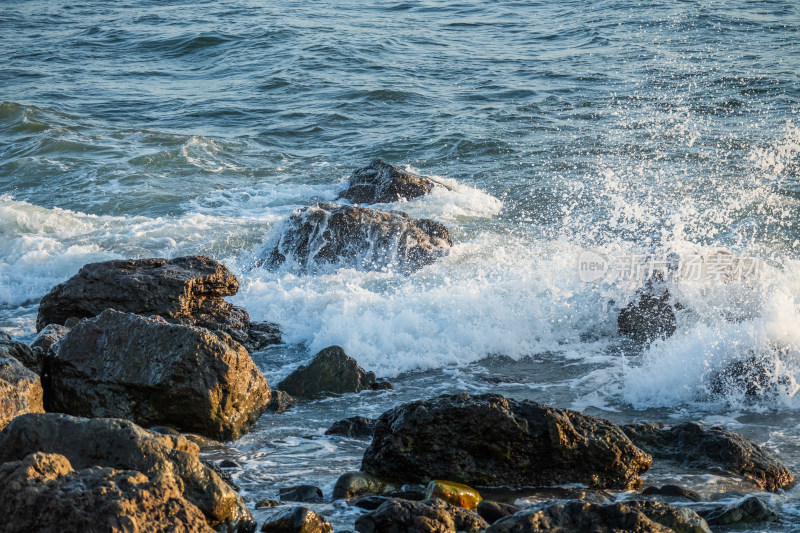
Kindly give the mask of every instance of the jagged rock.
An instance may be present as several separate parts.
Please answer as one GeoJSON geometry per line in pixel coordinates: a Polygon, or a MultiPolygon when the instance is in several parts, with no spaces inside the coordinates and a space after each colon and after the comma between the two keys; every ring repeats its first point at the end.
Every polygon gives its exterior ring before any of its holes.
{"type": "Polygon", "coordinates": [[[226,471],[221,465],[210,460],[200,460],[204,465],[213,471],[230,487],[235,491],[238,492],[240,491],[240,487],[236,484],[230,472],[226,471]]]}
{"type": "Polygon", "coordinates": [[[277,388],[296,397],[313,398],[332,393],[336,394],[353,393],[371,389],[376,382],[375,374],[364,370],[338,346],[331,346],[320,351],[309,365],[301,366],[279,383],[277,388]]]}
{"type": "Polygon", "coordinates": [[[261,531],[265,533],[329,533],[333,532],[333,528],[330,523],[326,521],[324,517],[305,507],[292,507],[281,511],[271,517],[262,525],[261,531]]]}
{"type": "Polygon", "coordinates": [[[71,329],[65,326],[56,324],[49,324],[40,331],[31,343],[31,348],[40,348],[45,354],[51,351],[53,345],[66,335],[71,329]]]}
{"type": "Polygon", "coordinates": [[[14,341],[10,336],[0,333],[0,358],[7,357],[13,357],[21,363],[27,368],[37,374],[41,374],[42,368],[42,361],[43,357],[41,351],[33,349],[25,343],[14,341]]]}
{"type": "Polygon", "coordinates": [[[477,505],[477,513],[488,522],[487,523],[492,524],[501,519],[519,512],[521,509],[514,505],[506,503],[485,500],[481,500],[477,505]]]}
{"type": "Polygon", "coordinates": [[[376,420],[357,416],[348,418],[335,422],[325,433],[325,435],[339,435],[349,437],[371,437],[376,420]]]}
{"type": "Polygon", "coordinates": [[[170,474],[150,478],[141,472],[108,468],[92,467],[76,471],[64,455],[35,453],[18,460],[0,464],[0,514],[3,518],[2,532],[13,533],[73,531],[126,531],[131,533],[165,531],[214,533],[197,507],[185,499],[179,482],[170,474]]]}
{"type": "Polygon", "coordinates": [[[640,291],[636,298],[620,311],[618,318],[618,329],[619,333],[627,336],[640,343],[650,342],[658,338],[666,338],[672,335],[676,329],[676,317],[671,295],[667,289],[640,291]]]}
{"type": "Polygon", "coordinates": [[[382,160],[376,160],[366,167],[355,170],[349,180],[348,188],[340,194],[338,198],[343,198],[355,203],[387,203],[412,199],[427,194],[432,191],[434,187],[439,186],[449,189],[449,187],[426,178],[403,170],[382,160]]]}
{"type": "MultiPolygon", "coordinates": [[[[486,533],[547,533],[556,531],[560,533],[584,533],[588,531],[595,533],[657,533],[698,532],[709,533],[708,529],[702,530],[691,529],[694,525],[688,525],[689,529],[673,529],[660,523],[656,519],[649,517],[643,512],[646,508],[637,504],[621,503],[607,505],[578,501],[566,502],[532,507],[497,521],[487,529],[486,533]]],[[[652,514],[666,520],[681,516],[680,510],[675,509],[675,515],[665,516],[668,512],[663,509],[654,509],[652,514]]],[[[676,527],[683,527],[680,523],[675,523],[676,527]]]]}
{"type": "Polygon", "coordinates": [[[672,485],[669,484],[658,487],[648,486],[640,493],[644,496],[652,496],[667,497],[671,499],[694,501],[701,501],[701,496],[696,492],[677,485],[672,485]]]}
{"type": "Polygon", "coordinates": [[[237,439],[264,412],[270,400],[269,386],[245,349],[226,335],[213,333],[206,329],[177,324],[108,309],[95,318],[83,320],[56,345],[56,356],[50,360],[46,382],[49,410],[81,416],[126,418],[143,425],[165,424],[186,431],[195,431],[214,438],[237,439]]]}
{"type": "Polygon", "coordinates": [[[480,493],[475,489],[466,485],[449,481],[435,480],[429,483],[426,489],[425,499],[430,499],[437,498],[453,505],[459,506],[469,510],[476,510],[479,502],[483,500],[480,493]]]}
{"type": "Polygon", "coordinates": [[[331,204],[320,203],[313,206],[301,208],[291,215],[284,225],[277,243],[266,251],[265,261],[274,269],[288,260],[303,270],[312,272],[335,265],[345,266],[365,270],[380,270],[393,267],[405,272],[413,271],[433,262],[445,254],[452,245],[448,229],[440,223],[425,219],[412,219],[405,213],[331,204]]]}
{"type": "Polygon", "coordinates": [[[88,419],[59,414],[21,414],[0,432],[0,463],[23,460],[27,456],[38,452],[63,455],[76,470],[99,467],[138,471],[152,480],[165,476],[173,476],[180,481],[181,494],[203,513],[209,525],[218,529],[226,528],[231,533],[247,533],[254,530],[255,524],[240,497],[213,471],[200,462],[197,446],[182,438],[150,432],[127,420],[115,419],[88,419]]]}
{"type": "Polygon", "coordinates": [[[779,520],[777,514],[763,501],[759,497],[751,496],[739,502],[730,505],[710,504],[704,504],[694,507],[695,511],[706,520],[709,525],[716,526],[727,526],[742,523],[774,522],[779,520]]]}
{"type": "Polygon", "coordinates": [[[22,362],[10,354],[17,353],[17,343],[3,344],[0,336],[0,430],[17,416],[26,413],[39,413],[44,412],[43,403],[43,390],[39,376],[31,370],[25,367],[22,362]]]}
{"type": "Polygon", "coordinates": [[[370,511],[377,509],[381,505],[386,502],[397,498],[387,496],[371,495],[367,495],[356,499],[351,505],[370,511]]]}
{"type": "Polygon", "coordinates": [[[728,396],[739,396],[747,400],[775,397],[784,394],[789,398],[797,393],[800,387],[792,374],[788,372],[782,373],[778,371],[777,366],[782,354],[778,353],[751,353],[743,359],[731,361],[720,369],[710,373],[707,377],[708,389],[713,395],[728,396]]]}
{"type": "Polygon", "coordinates": [[[249,322],[248,340],[244,343],[249,350],[253,351],[262,349],[268,346],[282,343],[281,331],[279,325],[271,322],[249,322]]]}
{"type": "Polygon", "coordinates": [[[461,394],[441,396],[430,400],[412,402],[386,412],[377,421],[371,445],[364,454],[361,470],[378,477],[405,482],[427,482],[434,479],[448,479],[473,486],[506,486],[519,487],[535,484],[548,485],[570,483],[583,483],[596,488],[630,489],[641,485],[640,475],[651,466],[651,457],[635,447],[618,426],[605,420],[528,401],[518,401],[494,394],[475,396],[461,394]]]}
{"type": "Polygon", "coordinates": [[[272,392],[272,398],[267,408],[270,411],[279,414],[286,411],[296,404],[296,399],[284,391],[274,390],[272,392]]]}
{"type": "Polygon", "coordinates": [[[654,501],[627,501],[624,503],[628,508],[637,510],[641,512],[651,520],[660,524],[666,526],[676,533],[711,533],[706,521],[694,511],[686,507],[679,507],[670,505],[666,503],[654,501]]]}
{"type": "Polygon", "coordinates": [[[718,426],[706,428],[696,422],[689,422],[666,428],[663,424],[640,423],[623,426],[623,429],[635,445],[652,455],[655,461],[675,463],[680,466],[705,471],[717,469],[746,478],[762,489],[773,491],[794,486],[796,477],[783,463],[751,441],[739,434],[718,426]]]}
{"type": "MultiPolygon", "coordinates": [[[[189,256],[169,260],[157,258],[134,260],[119,260],[87,264],[75,276],[53,288],[41,301],[37,321],[37,332],[49,324],[64,325],[69,318],[88,318],[96,316],[108,309],[144,315],[159,315],[167,320],[226,332],[245,346],[256,341],[250,337],[250,318],[245,310],[227,303],[221,297],[235,295],[239,287],[236,277],[222,264],[204,256],[189,256]]],[[[260,334],[258,327],[254,334],[257,338],[260,334]]]]}
{"type": "Polygon", "coordinates": [[[318,487],[311,485],[301,485],[279,489],[280,500],[285,501],[309,503],[320,503],[324,501],[322,490],[318,487]]]}
{"type": "Polygon", "coordinates": [[[406,500],[393,499],[383,503],[377,509],[361,516],[354,522],[357,533],[437,533],[476,532],[484,530],[488,526],[487,522],[474,512],[447,503],[437,499],[414,502],[406,500]]]}
{"type": "Polygon", "coordinates": [[[397,490],[398,486],[386,481],[362,472],[348,472],[340,476],[336,482],[333,491],[333,500],[342,499],[367,494],[384,494],[390,491],[397,490]]]}

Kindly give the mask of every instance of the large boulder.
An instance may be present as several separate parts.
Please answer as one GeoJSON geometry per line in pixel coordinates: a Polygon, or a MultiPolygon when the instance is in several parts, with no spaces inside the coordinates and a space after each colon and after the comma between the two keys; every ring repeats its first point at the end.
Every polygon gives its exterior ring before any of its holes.
{"type": "Polygon", "coordinates": [[[358,207],[320,203],[313,206],[302,208],[294,212],[285,223],[276,243],[267,248],[265,260],[273,268],[288,261],[303,270],[312,272],[335,265],[367,270],[378,270],[393,268],[406,272],[415,270],[433,262],[445,254],[452,245],[448,229],[440,223],[426,219],[412,219],[405,213],[397,211],[387,211],[358,207]]]}
{"type": "Polygon", "coordinates": [[[464,508],[452,505],[438,499],[419,501],[413,501],[398,499],[393,499],[385,502],[376,509],[359,517],[355,523],[357,533],[440,533],[473,532],[482,531],[488,527],[488,523],[477,514],[464,508]]]}
{"type": "Polygon", "coordinates": [[[34,453],[18,461],[6,462],[0,466],[0,514],[3,518],[0,530],[6,533],[81,531],[112,531],[136,533],[167,531],[191,533],[214,533],[200,510],[186,499],[182,493],[180,482],[171,475],[163,475],[151,478],[140,472],[103,467],[92,467],[76,471],[63,455],[34,453]]]}
{"type": "Polygon", "coordinates": [[[319,351],[310,364],[298,368],[278,384],[277,388],[288,393],[293,396],[304,398],[313,398],[332,393],[336,394],[355,393],[365,390],[382,388],[373,372],[367,372],[339,346],[332,346],[319,351]]]}
{"type": "Polygon", "coordinates": [[[271,393],[266,380],[243,347],[224,334],[216,334],[206,329],[177,324],[108,309],[97,317],[83,320],[57,344],[55,356],[49,360],[46,382],[48,410],[81,416],[126,418],[145,426],[164,425],[221,439],[237,439],[263,413],[270,401],[271,393]]]}
{"type": "Polygon", "coordinates": [[[428,482],[435,479],[446,479],[473,486],[492,486],[505,485],[513,487],[582,483],[597,488],[622,489],[637,488],[641,483],[640,475],[651,466],[651,458],[632,443],[619,427],[605,420],[528,401],[518,401],[494,394],[475,396],[462,394],[441,396],[430,400],[412,402],[386,412],[377,421],[370,447],[365,452],[360,469],[377,477],[406,482],[428,482]]]}
{"type": "Polygon", "coordinates": [[[338,196],[354,203],[387,203],[412,199],[429,193],[437,186],[449,188],[428,178],[411,173],[381,160],[375,160],[369,166],[358,169],[349,177],[348,188],[338,196]]]}
{"type": "Polygon", "coordinates": [[[654,461],[675,463],[680,467],[694,469],[707,472],[710,468],[741,476],[749,480],[762,489],[773,491],[794,486],[796,480],[795,476],[783,463],[754,443],[739,434],[719,426],[707,428],[695,422],[689,422],[666,428],[663,424],[642,423],[623,426],[623,429],[635,445],[653,456],[654,461]]]}
{"type": "Polygon", "coordinates": [[[0,342],[0,430],[17,416],[26,413],[44,413],[43,402],[43,390],[39,375],[27,368],[17,359],[11,355],[16,347],[12,345],[10,349],[6,350],[4,345],[0,342]]]}
{"type": "Polygon", "coordinates": [[[85,419],[59,414],[27,414],[19,416],[0,432],[0,463],[23,461],[27,456],[39,452],[64,456],[74,469],[79,471],[95,467],[142,472],[150,480],[172,477],[177,480],[180,494],[201,511],[210,526],[231,532],[246,533],[254,530],[255,524],[240,497],[215,473],[200,461],[198,448],[184,438],[150,432],[129,421],[117,419],[85,419]]]}
{"type": "MultiPolygon", "coordinates": [[[[158,258],[134,260],[118,260],[87,264],[75,276],[53,288],[41,301],[36,326],[38,332],[49,324],[63,325],[71,318],[88,318],[96,316],[108,309],[145,315],[158,315],[171,322],[179,322],[205,328],[224,331],[243,344],[258,344],[264,342],[263,327],[251,335],[250,316],[245,310],[228,303],[221,297],[235,295],[239,287],[238,281],[226,266],[205,256],[189,256],[169,260],[158,258]]],[[[252,349],[259,346],[247,346],[252,349]]]]}

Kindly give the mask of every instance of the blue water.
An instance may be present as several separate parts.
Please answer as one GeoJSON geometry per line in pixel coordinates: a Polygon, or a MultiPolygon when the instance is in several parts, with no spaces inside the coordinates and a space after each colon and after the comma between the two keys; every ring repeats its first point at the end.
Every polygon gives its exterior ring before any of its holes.
{"type": "MultiPolygon", "coordinates": [[[[280,322],[287,345],[254,356],[273,383],[325,345],[340,344],[365,366],[402,383],[397,391],[306,405],[284,418],[262,418],[257,429],[230,452],[249,466],[239,479],[253,498],[277,494],[277,486],[311,480],[329,488],[341,470],[356,467],[364,444],[320,438],[329,422],[346,414],[378,413],[396,403],[448,390],[493,391],[555,403],[622,421],[699,419],[728,425],[776,451],[787,463],[800,470],[800,403],[791,387],[752,400],[735,391],[709,398],[707,374],[754,351],[767,354],[776,383],[800,381],[800,236],[796,222],[800,213],[800,7],[792,1],[388,2],[120,2],[4,1],[0,10],[0,315],[0,328],[27,340],[32,336],[38,299],[87,262],[113,258],[207,254],[232,266],[243,284],[235,299],[256,318],[280,322]],[[388,207],[443,221],[457,243],[448,257],[412,275],[342,269],[319,275],[254,268],[262,245],[295,208],[336,198],[350,172],[377,157],[449,181],[456,189],[388,207]],[[616,333],[616,312],[636,293],[637,284],[585,283],[576,276],[578,254],[589,249],[609,256],[666,251],[707,254],[719,249],[764,259],[766,268],[754,286],[679,283],[671,289],[684,303],[675,337],[648,347],[632,346],[616,333]],[[510,377],[499,384],[490,375],[510,377]]],[[[797,491],[776,498],[784,521],[770,530],[787,532],[800,517],[797,491]]],[[[352,527],[351,511],[329,508],[337,527],[352,527]]]]}

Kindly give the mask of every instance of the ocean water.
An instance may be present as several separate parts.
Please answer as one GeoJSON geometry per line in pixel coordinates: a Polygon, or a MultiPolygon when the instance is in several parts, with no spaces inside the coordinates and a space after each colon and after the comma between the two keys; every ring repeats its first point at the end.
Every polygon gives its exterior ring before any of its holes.
{"type": "MultiPolygon", "coordinates": [[[[339,344],[365,367],[395,382],[396,389],[306,403],[283,415],[265,415],[249,435],[213,456],[234,458],[244,466],[233,474],[250,500],[276,496],[280,487],[311,481],[329,493],[338,474],[358,467],[366,441],[323,437],[332,421],[352,415],[374,416],[399,403],[447,392],[494,392],[542,401],[623,422],[696,420],[724,425],[764,445],[800,473],[800,155],[800,7],[794,1],[626,1],[296,2],[292,1],[124,2],[5,1],[0,10],[0,262],[0,330],[32,339],[38,299],[88,262],[127,257],[209,255],[231,266],[242,283],[234,302],[247,308],[255,319],[280,323],[286,343],[253,355],[273,385],[326,345],[339,344]],[[378,157],[449,183],[453,189],[383,207],[441,221],[450,228],[455,245],[447,257],[410,275],[395,271],[361,272],[343,265],[314,275],[287,267],[273,272],[258,266],[259,254],[295,208],[335,199],[351,172],[378,157]],[[675,336],[644,346],[619,336],[615,317],[643,284],[637,279],[583,281],[578,269],[584,251],[614,260],[650,256],[711,257],[720,250],[760,261],[758,271],[746,280],[673,279],[667,285],[681,303],[675,336]],[[733,380],[718,387],[713,376],[738,361],[750,366],[755,357],[762,371],[757,391],[733,380]]],[[[770,496],[783,522],[756,526],[754,531],[796,531],[800,526],[800,489],[770,496]]],[[[712,476],[675,477],[653,472],[646,482],[681,480],[708,497],[735,482],[712,476]]],[[[341,529],[351,528],[358,511],[335,503],[318,506],[341,529]]]]}

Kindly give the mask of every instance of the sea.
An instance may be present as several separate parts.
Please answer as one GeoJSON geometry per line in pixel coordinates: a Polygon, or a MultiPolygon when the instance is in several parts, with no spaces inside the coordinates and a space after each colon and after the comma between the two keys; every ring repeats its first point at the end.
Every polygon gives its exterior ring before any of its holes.
{"type": "MultiPolygon", "coordinates": [[[[357,468],[369,440],[324,436],[332,422],[348,416],[375,417],[398,404],[448,393],[496,393],[568,408],[615,421],[699,422],[731,428],[764,446],[800,475],[800,4],[791,0],[526,0],[317,1],[3,0],[0,17],[0,330],[26,341],[33,339],[39,299],[86,263],[113,259],[207,255],[228,265],[241,282],[240,292],[229,301],[282,328],[284,343],[252,355],[273,386],[327,345],[340,345],[365,368],[392,382],[396,388],[301,403],[285,414],[264,414],[250,433],[207,456],[239,463],[231,472],[251,507],[260,499],[277,497],[279,488],[308,483],[319,485],[328,499],[339,474],[357,468]],[[269,268],[260,259],[294,210],[319,202],[335,202],[352,172],[378,158],[449,185],[421,198],[373,206],[436,220],[448,226],[455,244],[445,257],[419,270],[359,269],[345,261],[325,269],[269,268]],[[674,266],[664,282],[679,305],[673,336],[639,343],[618,333],[617,315],[648,286],[648,267],[666,259],[674,266]],[[728,369],[752,370],[741,379],[728,369]]],[[[662,471],[645,474],[645,484],[682,483],[712,500],[740,485],[719,473],[662,471]]],[[[800,488],[761,496],[777,510],[781,522],[746,526],[738,531],[800,531],[800,488]]],[[[312,506],[345,531],[362,511],[339,502],[312,506]]]]}

